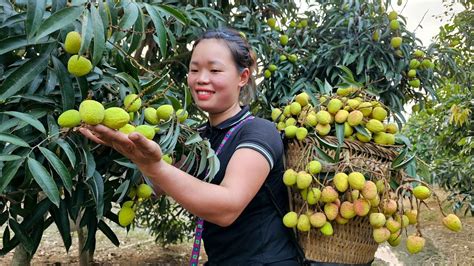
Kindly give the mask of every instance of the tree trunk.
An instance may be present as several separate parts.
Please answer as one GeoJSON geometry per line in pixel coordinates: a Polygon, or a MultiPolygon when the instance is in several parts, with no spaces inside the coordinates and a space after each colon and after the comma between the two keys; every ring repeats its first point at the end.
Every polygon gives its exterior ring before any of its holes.
{"type": "Polygon", "coordinates": [[[31,263],[32,256],[26,251],[21,243],[15,248],[15,250],[14,255],[11,264],[11,266],[21,266],[30,265],[31,263]]]}
{"type": "Polygon", "coordinates": [[[87,250],[86,249],[83,253],[83,248],[86,242],[87,238],[87,231],[86,227],[81,227],[77,229],[78,234],[79,254],[79,262],[80,266],[87,266],[91,260],[89,251],[87,250]]]}

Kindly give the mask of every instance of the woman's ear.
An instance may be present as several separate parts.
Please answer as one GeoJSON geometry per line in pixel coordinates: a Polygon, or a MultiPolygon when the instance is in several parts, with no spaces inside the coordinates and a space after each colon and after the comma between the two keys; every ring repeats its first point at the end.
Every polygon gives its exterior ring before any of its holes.
{"type": "Polygon", "coordinates": [[[241,88],[245,86],[248,82],[250,76],[250,72],[249,68],[245,68],[241,71],[240,76],[239,88],[240,86],[241,88]]]}

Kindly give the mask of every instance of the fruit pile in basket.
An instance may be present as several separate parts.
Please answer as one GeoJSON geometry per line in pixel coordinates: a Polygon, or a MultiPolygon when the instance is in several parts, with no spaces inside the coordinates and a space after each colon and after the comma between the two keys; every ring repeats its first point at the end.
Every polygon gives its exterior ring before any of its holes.
{"type": "MultiPolygon", "coordinates": [[[[395,187],[391,182],[395,170],[385,165],[378,169],[369,167],[370,163],[362,164],[353,161],[349,152],[338,161],[328,163],[320,158],[299,158],[293,169],[287,169],[283,176],[283,183],[290,188],[294,199],[296,199],[295,210],[287,213],[283,218],[284,225],[302,232],[321,234],[330,238],[334,233],[334,224],[344,225],[356,217],[366,217],[372,228],[373,239],[378,243],[388,242],[392,246],[399,245],[404,234],[406,237],[406,245],[409,252],[413,254],[421,251],[425,243],[418,221],[418,214],[424,201],[433,196],[440,203],[438,198],[425,182],[403,175],[395,187]],[[416,230],[407,230],[411,224],[416,230]]],[[[339,139],[349,141],[345,144],[351,146],[352,141],[358,141],[358,147],[372,141],[376,149],[393,149],[398,128],[396,124],[386,122],[388,113],[383,104],[374,99],[368,98],[360,93],[360,88],[339,88],[333,97],[323,96],[319,98],[320,106],[314,107],[310,104],[310,96],[304,92],[295,96],[294,101],[281,109],[273,109],[272,118],[279,130],[284,132],[285,137],[306,145],[317,145],[310,142],[303,142],[309,135],[316,135],[322,140],[333,134],[339,139]]],[[[445,215],[440,207],[444,217],[442,223],[450,230],[458,232],[463,228],[461,222],[455,214],[445,215]]],[[[307,156],[313,156],[315,154],[301,150],[307,156]]]]}

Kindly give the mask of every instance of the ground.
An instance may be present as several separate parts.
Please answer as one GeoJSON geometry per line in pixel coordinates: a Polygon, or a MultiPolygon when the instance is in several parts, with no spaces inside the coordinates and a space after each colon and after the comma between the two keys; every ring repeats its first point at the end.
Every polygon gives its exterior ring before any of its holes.
{"type": "MultiPolygon", "coordinates": [[[[427,204],[433,210],[429,211],[425,208],[421,215],[422,232],[427,241],[423,251],[414,255],[408,255],[403,240],[401,245],[394,248],[384,244],[379,246],[374,265],[470,265],[474,265],[474,217],[462,217],[463,229],[461,233],[455,233],[448,230],[441,224],[442,216],[435,201],[431,200],[427,204]]],[[[155,243],[153,238],[149,235],[145,229],[137,229],[127,233],[125,229],[113,225],[121,244],[120,247],[115,247],[102,233],[98,231],[97,248],[94,258],[95,265],[186,265],[191,249],[191,242],[165,247],[155,243]]],[[[51,226],[46,232],[39,248],[32,261],[32,265],[43,265],[47,264],[62,265],[78,265],[77,232],[73,233],[74,240],[70,252],[66,253],[61,239],[55,227],[51,226]]],[[[0,265],[9,265],[14,253],[10,253],[0,259],[0,265]]],[[[436,190],[442,199],[447,195],[439,190],[436,190]]]]}

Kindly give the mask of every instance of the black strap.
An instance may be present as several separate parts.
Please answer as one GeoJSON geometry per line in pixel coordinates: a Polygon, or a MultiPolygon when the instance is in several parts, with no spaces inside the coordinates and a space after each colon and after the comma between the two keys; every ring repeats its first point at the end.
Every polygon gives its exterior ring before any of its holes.
{"type": "MultiPolygon", "coordinates": [[[[291,229],[287,230],[290,236],[291,241],[292,241],[296,248],[298,253],[298,260],[301,265],[306,265],[306,260],[305,255],[303,250],[299,244],[294,233],[291,229]]],[[[271,189],[267,183],[265,181],[264,185],[268,192],[271,200],[281,218],[285,215],[282,210],[278,205],[275,197],[271,189]]]]}

